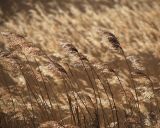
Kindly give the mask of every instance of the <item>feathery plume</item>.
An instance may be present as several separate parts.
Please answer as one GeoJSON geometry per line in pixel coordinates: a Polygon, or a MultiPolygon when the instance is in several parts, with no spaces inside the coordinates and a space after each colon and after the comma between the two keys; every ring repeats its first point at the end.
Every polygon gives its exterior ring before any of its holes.
{"type": "Polygon", "coordinates": [[[49,66],[47,66],[49,70],[53,71],[53,73],[57,73],[57,75],[63,76],[67,76],[67,73],[65,69],[59,64],[55,61],[51,60],[53,61],[47,65],[49,66]]]}
{"type": "Polygon", "coordinates": [[[1,34],[8,42],[8,48],[12,51],[22,52],[23,54],[30,55],[30,54],[33,55],[42,55],[42,53],[39,48],[38,48],[32,45],[34,44],[31,43],[26,41],[24,36],[22,36],[22,35],[11,32],[1,32],[1,34]]]}
{"type": "Polygon", "coordinates": [[[122,49],[120,44],[116,36],[112,33],[105,30],[99,30],[99,34],[100,34],[102,38],[102,42],[105,42],[107,39],[112,46],[112,48],[114,48],[116,50],[122,49]]]}

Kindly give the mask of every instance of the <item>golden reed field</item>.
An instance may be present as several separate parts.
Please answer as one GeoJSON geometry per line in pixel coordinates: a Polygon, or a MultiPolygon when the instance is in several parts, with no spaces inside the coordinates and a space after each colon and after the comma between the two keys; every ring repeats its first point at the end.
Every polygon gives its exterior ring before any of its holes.
{"type": "Polygon", "coordinates": [[[0,128],[160,128],[160,0],[0,0],[0,128]]]}

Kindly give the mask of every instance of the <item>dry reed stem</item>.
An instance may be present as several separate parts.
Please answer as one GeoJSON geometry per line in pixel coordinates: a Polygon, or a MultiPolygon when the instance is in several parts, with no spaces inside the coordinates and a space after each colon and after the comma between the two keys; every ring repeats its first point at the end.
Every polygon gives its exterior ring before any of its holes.
{"type": "Polygon", "coordinates": [[[135,82],[134,81],[133,76],[131,72],[131,67],[129,65],[127,58],[123,49],[120,45],[119,41],[118,40],[115,35],[109,32],[104,32],[104,35],[106,35],[108,39],[108,41],[112,44],[113,48],[117,49],[115,50],[120,50],[122,55],[123,55],[124,58],[129,72],[131,84],[132,84],[135,92],[137,103],[137,107],[139,111],[138,110],[139,119],[140,117],[141,127],[143,128],[144,127],[143,124],[142,118],[140,112],[140,107],[139,102],[138,95],[135,82]]]}

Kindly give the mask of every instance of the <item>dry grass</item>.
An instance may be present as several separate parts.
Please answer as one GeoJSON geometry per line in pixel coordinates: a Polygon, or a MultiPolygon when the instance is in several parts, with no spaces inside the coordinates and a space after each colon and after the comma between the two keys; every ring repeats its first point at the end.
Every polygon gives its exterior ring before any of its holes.
{"type": "Polygon", "coordinates": [[[160,70],[159,66],[160,62],[160,23],[160,15],[159,11],[160,7],[160,0],[143,0],[129,1],[125,0],[109,1],[97,0],[93,1],[89,0],[82,1],[78,0],[56,0],[52,1],[48,0],[44,2],[39,0],[24,2],[16,0],[16,2],[10,0],[0,2],[0,27],[1,31],[0,40],[0,127],[5,128],[38,128],[79,128],[160,128],[160,105],[159,101],[160,91],[160,70]]]}

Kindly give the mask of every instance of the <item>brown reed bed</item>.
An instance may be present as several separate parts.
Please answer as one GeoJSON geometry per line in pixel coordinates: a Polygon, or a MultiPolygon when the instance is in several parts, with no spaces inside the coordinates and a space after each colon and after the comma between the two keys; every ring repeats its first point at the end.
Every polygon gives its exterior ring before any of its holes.
{"type": "Polygon", "coordinates": [[[29,42],[21,35],[10,32],[2,32],[1,35],[6,43],[5,49],[0,52],[0,77],[1,81],[0,84],[5,93],[0,94],[0,127],[7,128],[28,127],[39,128],[73,128],[128,128],[148,128],[148,123],[152,127],[157,127],[159,122],[159,101],[154,87],[154,83],[151,78],[149,71],[144,68],[133,58],[127,56],[115,35],[107,31],[101,31],[100,37],[105,39],[102,43],[110,44],[114,54],[117,54],[122,57],[121,61],[125,66],[127,76],[127,80],[124,82],[120,73],[120,68],[104,63],[99,62],[99,65],[90,60],[84,55],[71,43],[73,41],[65,41],[65,38],[59,41],[62,57],[63,55],[62,61],[58,61],[51,56],[42,48],[36,46],[29,42]],[[150,90],[146,100],[143,99],[143,92],[139,88],[145,87],[142,85],[146,83],[146,89],[150,90]],[[142,108],[146,105],[145,112],[142,108]],[[144,82],[140,79],[145,79],[144,82]]]}

